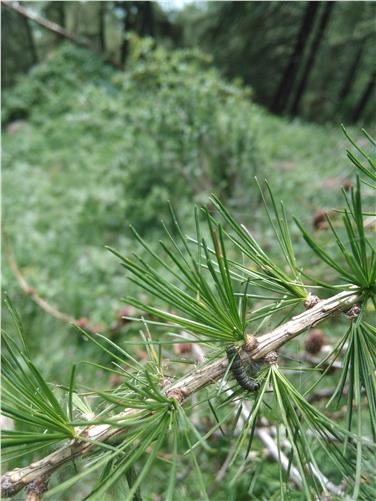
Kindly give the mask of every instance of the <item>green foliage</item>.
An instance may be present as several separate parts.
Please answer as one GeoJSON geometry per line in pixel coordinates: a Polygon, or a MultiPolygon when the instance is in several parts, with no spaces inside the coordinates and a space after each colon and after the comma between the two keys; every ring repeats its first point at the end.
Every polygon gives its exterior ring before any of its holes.
{"type": "Polygon", "coordinates": [[[15,334],[11,335],[6,332],[2,332],[2,391],[1,414],[10,418],[21,427],[14,430],[2,430],[2,447],[6,450],[3,459],[10,460],[35,451],[49,445],[57,444],[63,440],[74,437],[74,430],[69,421],[55,394],[32,361],[26,345],[22,325],[17,314],[7,298],[5,302],[13,318],[15,334]]]}
{"type": "Polygon", "coordinates": [[[266,184],[271,200],[272,209],[276,222],[275,224],[267,205],[266,205],[268,217],[285,260],[289,266],[292,277],[285,273],[283,269],[271,260],[269,256],[262,249],[249,231],[243,226],[238,224],[226,208],[216,196],[214,199],[214,204],[234,232],[236,236],[230,238],[244,255],[251,259],[259,268],[259,273],[255,272],[242,265],[237,265],[238,268],[259,281],[258,285],[272,292],[288,292],[290,296],[300,299],[306,299],[307,293],[300,279],[300,272],[297,266],[287,221],[286,213],[282,201],[280,210],[277,207],[273,195],[268,184],[266,184]]]}
{"type": "MultiPolygon", "coordinates": [[[[168,428],[171,424],[176,409],[175,402],[162,394],[160,387],[163,377],[160,360],[149,339],[145,338],[149,359],[147,364],[143,365],[114,343],[99,335],[100,340],[92,339],[95,345],[104,352],[112,355],[114,366],[105,368],[108,372],[123,376],[123,382],[115,389],[100,391],[93,388],[91,393],[97,396],[94,408],[90,408],[90,414],[82,415],[82,406],[79,392],[75,390],[73,402],[74,425],[103,424],[110,425],[117,430],[120,437],[116,446],[98,443],[101,450],[91,462],[90,466],[83,471],[50,490],[46,496],[53,499],[67,488],[98,470],[102,471],[87,499],[97,499],[110,489],[122,476],[141,460],[145,462],[134,482],[129,483],[129,491],[124,499],[131,500],[154,462],[164,442],[168,428]],[[146,459],[148,447],[153,443],[153,451],[146,459]],[[129,412],[119,412],[125,408],[129,412]],[[93,419],[89,416],[98,416],[93,419]]],[[[91,442],[90,438],[81,437],[83,441],[91,442]]]]}
{"type": "Polygon", "coordinates": [[[350,429],[354,423],[353,414],[353,405],[357,413],[357,421],[359,428],[360,435],[362,431],[362,417],[361,400],[362,388],[364,388],[369,404],[369,412],[371,416],[370,420],[373,439],[376,437],[375,419],[376,415],[375,399],[376,379],[376,350],[375,327],[366,322],[362,322],[361,317],[357,321],[352,323],[350,327],[339,342],[331,354],[333,358],[328,364],[329,369],[338,357],[343,346],[347,343],[348,347],[343,362],[344,370],[331,399],[327,405],[336,400],[339,402],[344,390],[347,380],[352,390],[348,392],[347,399],[348,410],[347,423],[350,429]]]}
{"type": "MultiPolygon", "coordinates": [[[[327,459],[326,468],[330,467],[331,461],[336,469],[341,472],[348,483],[348,487],[353,488],[356,493],[355,498],[366,500],[376,492],[363,484],[360,488],[361,480],[359,466],[356,459],[356,447],[352,444],[348,446],[347,457],[343,454],[340,444],[352,437],[333,421],[320,412],[307,402],[279,370],[273,367],[271,379],[275,396],[283,424],[292,446],[290,461],[294,458],[301,474],[306,499],[315,499],[315,495],[320,496],[321,491],[326,489],[326,481],[317,475],[318,471],[325,472],[324,468],[318,464],[316,459],[319,449],[322,448],[327,459]],[[307,429],[315,436],[315,440],[307,439],[307,429]],[[356,484],[354,489],[354,479],[356,484]]],[[[361,449],[364,438],[359,433],[357,447],[361,449]]],[[[366,454],[361,458],[366,465],[366,454]]],[[[284,487],[282,484],[281,488],[282,500],[284,487]]]]}
{"type": "MultiPolygon", "coordinates": [[[[272,387],[275,401],[267,401],[276,424],[283,427],[291,445],[288,470],[295,463],[300,475],[305,499],[314,499],[327,489],[327,477],[317,458],[322,454],[327,458],[327,466],[339,472],[348,489],[352,489],[354,499],[367,500],[375,494],[374,485],[368,486],[372,460],[370,452],[374,445],[367,437],[370,431],[374,435],[375,417],[374,413],[375,379],[373,329],[365,320],[368,300],[375,302],[376,287],[375,256],[372,240],[365,233],[360,182],[357,177],[357,185],[346,199],[343,221],[344,230],[349,246],[345,246],[331,223],[330,228],[338,248],[337,256],[332,257],[300,227],[305,240],[321,261],[334,268],[347,283],[344,288],[350,291],[355,285],[362,295],[357,318],[331,354],[336,359],[347,341],[348,345],[335,395],[341,396],[347,381],[348,389],[346,428],[339,425],[312,406],[273,363],[263,378],[261,387],[232,454],[232,464],[248,442],[245,458],[250,450],[258,420],[265,412],[264,403],[267,388],[272,387]],[[363,387],[370,404],[369,421],[364,424],[361,396],[363,387]],[[356,410],[356,434],[350,433],[353,426],[353,404],[356,410]],[[343,258],[348,268],[341,266],[339,257],[343,258]],[[309,431],[316,439],[306,438],[309,431]],[[345,455],[341,449],[341,444],[345,445],[345,455]]],[[[256,292],[261,287],[274,293],[275,297],[250,296],[269,302],[264,316],[269,318],[291,298],[298,299],[294,307],[307,296],[306,289],[311,287],[300,282],[300,269],[295,256],[284,207],[278,208],[273,194],[267,183],[272,210],[267,209],[269,221],[275,232],[281,253],[289,267],[292,278],[269,258],[252,235],[234,219],[218,198],[214,198],[215,205],[229,226],[227,237],[258,267],[257,271],[248,271],[249,266],[246,262],[227,258],[222,225],[206,211],[212,250],[201,236],[200,224],[196,211],[196,237],[188,241],[173,216],[182,245],[181,249],[170,235],[171,246],[160,243],[171,262],[165,262],[160,256],[149,250],[147,244],[136,233],[136,238],[152,255],[157,262],[170,271],[172,277],[167,279],[142,260],[129,259],[118,254],[132,281],[150,295],[165,302],[171,307],[184,313],[185,317],[149,305],[148,302],[127,298],[128,303],[169,322],[170,327],[187,329],[201,341],[234,342],[245,336],[248,287],[256,292]],[[182,288],[177,288],[171,279],[178,278],[182,288]],[[189,248],[192,242],[197,246],[197,255],[189,248]],[[203,277],[204,270],[210,276],[212,285],[203,277]],[[237,305],[236,294],[242,299],[237,305]],[[245,276],[236,275],[240,269],[245,276]],[[289,294],[282,295],[280,289],[289,294]],[[171,270],[172,265],[179,271],[171,270]]],[[[280,499],[287,499],[287,476],[281,472],[280,499]]],[[[320,281],[322,289],[342,288],[341,283],[327,284],[320,281]]],[[[279,451],[281,447],[278,427],[277,436],[279,451]]],[[[223,423],[216,417],[218,427],[223,423]]]]}
{"type": "Polygon", "coordinates": [[[199,226],[198,215],[196,211],[196,223],[197,257],[191,252],[187,241],[173,213],[174,223],[186,256],[184,254],[167,230],[167,234],[170,238],[170,245],[160,242],[162,248],[169,259],[165,261],[156,253],[150,250],[145,242],[136,234],[139,241],[151,254],[163,272],[158,271],[141,259],[129,259],[113,252],[121,258],[123,266],[130,272],[130,278],[134,283],[158,298],[184,313],[187,317],[182,317],[150,306],[133,298],[126,298],[126,302],[140,309],[165,320],[172,322],[174,327],[186,329],[209,340],[222,341],[220,340],[235,341],[244,339],[246,326],[247,296],[247,285],[239,302],[235,297],[232,281],[225,250],[222,227],[218,225],[218,231],[214,229],[208,211],[206,214],[216,261],[212,262],[206,241],[200,238],[201,232],[199,226]],[[171,271],[172,277],[163,275],[171,270],[171,266],[177,266],[178,272],[171,271]],[[173,283],[171,279],[178,279],[180,288],[173,283]]]}
{"type": "MultiPolygon", "coordinates": [[[[127,124],[133,147],[128,147],[126,137],[118,168],[127,172],[123,191],[134,193],[127,205],[127,212],[132,221],[150,229],[159,219],[164,212],[161,206],[163,200],[169,199],[180,207],[187,200],[203,201],[214,187],[227,199],[235,199],[243,206],[250,201],[251,192],[246,193],[242,186],[248,186],[256,171],[257,151],[255,140],[255,123],[247,90],[224,82],[214,70],[207,70],[207,59],[197,51],[178,51],[167,54],[163,49],[150,50],[147,42],[136,41],[128,65],[128,71],[124,76],[120,75],[113,80],[118,83],[122,104],[118,120],[127,124]]],[[[112,106],[118,106],[120,102],[112,101],[112,106]]]]}
{"type": "MultiPolygon", "coordinates": [[[[347,137],[351,142],[355,149],[358,154],[360,154],[360,158],[353,154],[353,152],[347,149],[347,155],[350,160],[358,170],[364,174],[367,178],[371,179],[371,183],[369,183],[363,179],[363,181],[371,187],[375,189],[376,177],[376,161],[355,143],[351,138],[344,127],[342,126],[343,130],[347,137]]],[[[376,148],[376,143],[374,139],[363,129],[362,131],[366,137],[371,143],[376,148]]]]}
{"type": "Polygon", "coordinates": [[[45,115],[50,115],[53,120],[59,120],[66,113],[74,109],[79,98],[79,87],[90,82],[93,87],[106,85],[112,74],[112,70],[105,66],[98,57],[89,57],[86,50],[77,48],[69,44],[63,44],[49,60],[33,67],[29,74],[23,76],[15,87],[2,93],[3,105],[2,122],[6,124],[12,120],[26,118],[32,113],[33,120],[37,123],[44,122],[45,115]]]}
{"type": "MultiPolygon", "coordinates": [[[[250,191],[245,189],[256,172],[257,151],[255,143],[255,125],[247,91],[222,81],[215,71],[205,69],[205,58],[197,52],[182,51],[169,54],[161,49],[152,49],[149,43],[135,40],[133,54],[129,60],[127,72],[114,75],[111,84],[105,82],[111,75],[110,69],[105,71],[96,58],[86,51],[67,47],[59,49],[52,60],[35,68],[28,78],[7,95],[3,119],[22,114],[26,110],[32,110],[31,121],[42,126],[44,133],[52,134],[57,145],[70,134],[73,141],[84,127],[91,132],[84,140],[85,148],[100,148],[93,143],[99,141],[102,147],[109,141],[107,160],[111,164],[103,167],[103,174],[111,177],[112,184],[118,184],[117,208],[120,219],[127,217],[142,230],[149,229],[162,217],[165,200],[170,198],[172,202],[196,199],[201,202],[214,187],[227,198],[242,198],[249,203],[250,191]],[[87,80],[91,82],[82,92],[82,86],[87,80]],[[51,122],[45,122],[46,115],[51,116],[51,122]],[[55,125],[57,120],[60,124],[58,130],[55,125]]],[[[116,217],[112,210],[112,220],[116,217]]]]}

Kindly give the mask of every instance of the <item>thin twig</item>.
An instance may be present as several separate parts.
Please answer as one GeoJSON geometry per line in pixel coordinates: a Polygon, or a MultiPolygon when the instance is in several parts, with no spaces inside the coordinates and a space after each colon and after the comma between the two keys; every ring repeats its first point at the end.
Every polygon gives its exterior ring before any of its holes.
{"type": "MultiPolygon", "coordinates": [[[[59,467],[76,457],[85,455],[96,447],[95,443],[90,442],[109,442],[116,436],[126,433],[126,429],[120,426],[119,421],[119,427],[115,428],[107,424],[89,426],[85,429],[76,429],[77,438],[66,443],[62,447],[46,457],[27,466],[6,473],[1,477],[2,494],[5,498],[11,496],[42,475],[46,479],[59,467]],[[90,441],[80,441],[80,436],[90,441]]],[[[259,359],[278,348],[309,328],[342,311],[347,311],[352,305],[361,301],[361,296],[355,288],[353,292],[342,292],[328,299],[321,301],[314,307],[294,317],[289,321],[276,329],[257,338],[258,344],[256,348],[247,355],[252,359],[259,359]]],[[[228,365],[227,356],[214,362],[197,368],[192,372],[173,384],[167,386],[164,391],[167,397],[174,398],[182,403],[194,393],[205,387],[218,381],[224,374],[228,365]]],[[[117,416],[118,420],[139,414],[142,419],[142,414],[139,409],[127,409],[117,416]]]]}
{"type": "MultiPolygon", "coordinates": [[[[276,442],[272,437],[268,429],[263,427],[257,427],[255,431],[256,436],[261,440],[268,451],[269,455],[278,463],[279,463],[286,472],[289,472],[290,480],[299,488],[301,488],[303,484],[301,476],[298,469],[293,465],[291,465],[289,459],[284,452],[280,450],[276,442]]],[[[249,410],[246,411],[249,413],[249,410]]]]}
{"type": "MultiPolygon", "coordinates": [[[[5,246],[5,254],[8,261],[9,265],[12,270],[18,284],[25,294],[29,296],[33,302],[39,306],[46,313],[54,318],[67,324],[76,325],[84,329],[90,334],[93,334],[101,332],[107,332],[111,335],[115,336],[121,331],[125,324],[131,323],[131,320],[127,320],[121,315],[109,326],[102,325],[98,326],[91,325],[90,320],[85,317],[77,319],[70,315],[59,310],[59,309],[52,305],[39,294],[36,289],[29,284],[18,265],[14,255],[8,246],[5,246]]],[[[127,315],[129,315],[129,311],[127,311],[127,315]]]]}
{"type": "Polygon", "coordinates": [[[367,228],[371,228],[371,229],[376,227],[376,216],[372,215],[373,216],[370,216],[364,220],[364,227],[367,228]]]}
{"type": "Polygon", "coordinates": [[[30,286],[26,279],[19,268],[12,252],[6,247],[6,255],[10,266],[19,285],[24,292],[42,309],[47,313],[53,317],[65,323],[78,323],[78,320],[71,316],[67,314],[62,312],[50,304],[38,294],[34,288],[30,286]]]}
{"type": "Polygon", "coordinates": [[[215,478],[215,483],[220,483],[223,479],[224,478],[229,467],[234,453],[236,449],[236,442],[234,442],[229,449],[226,457],[220,469],[219,469],[215,478]]]}
{"type": "MultiPolygon", "coordinates": [[[[288,457],[281,449],[276,441],[273,437],[276,433],[276,428],[272,426],[265,420],[262,426],[256,427],[255,434],[263,443],[267,449],[269,454],[275,461],[279,463],[284,470],[289,473],[290,479],[298,488],[302,488],[303,484],[301,475],[298,469],[293,465],[288,457]]],[[[338,496],[343,496],[344,492],[342,488],[334,484],[327,479],[321,471],[317,469],[314,465],[310,464],[313,473],[327,491],[338,496]]],[[[242,405],[241,415],[239,421],[242,419],[245,423],[249,417],[250,409],[248,405],[245,401],[242,405]]],[[[287,448],[292,448],[289,441],[286,437],[285,442],[287,448]]]]}

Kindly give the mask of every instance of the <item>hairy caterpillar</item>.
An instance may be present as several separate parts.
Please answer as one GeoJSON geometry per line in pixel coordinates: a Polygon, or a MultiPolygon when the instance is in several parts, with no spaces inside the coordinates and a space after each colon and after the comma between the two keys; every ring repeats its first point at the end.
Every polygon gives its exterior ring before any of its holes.
{"type": "Polygon", "coordinates": [[[231,370],[234,377],[241,387],[245,389],[250,392],[256,392],[260,387],[259,383],[253,380],[249,375],[239,355],[237,350],[234,345],[230,345],[226,348],[226,352],[229,364],[231,364],[231,370]]]}

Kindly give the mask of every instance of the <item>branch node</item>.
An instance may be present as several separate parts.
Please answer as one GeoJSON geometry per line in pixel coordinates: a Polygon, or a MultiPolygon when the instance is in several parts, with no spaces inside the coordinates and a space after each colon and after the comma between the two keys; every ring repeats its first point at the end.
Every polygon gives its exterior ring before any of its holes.
{"type": "Polygon", "coordinates": [[[38,501],[42,498],[42,494],[48,490],[48,478],[42,476],[42,477],[36,479],[31,482],[26,486],[26,490],[27,494],[26,501],[38,501]]]}
{"type": "Polygon", "coordinates": [[[16,484],[9,474],[6,474],[2,477],[1,482],[1,496],[5,498],[10,497],[17,493],[19,489],[18,485],[16,484]]]}
{"type": "Polygon", "coordinates": [[[164,378],[161,383],[160,386],[162,389],[167,387],[173,383],[172,379],[168,378],[164,378]]]}
{"type": "Polygon", "coordinates": [[[304,307],[307,309],[310,309],[316,305],[320,302],[320,298],[318,296],[314,295],[311,293],[309,293],[304,303],[304,307]]]}
{"type": "Polygon", "coordinates": [[[356,304],[350,308],[346,313],[346,315],[350,320],[354,320],[355,319],[359,316],[361,309],[359,305],[360,304],[356,304]]]}
{"type": "Polygon", "coordinates": [[[179,404],[182,403],[186,396],[185,392],[183,389],[179,388],[176,388],[171,390],[166,394],[167,398],[178,400],[179,404]]]}
{"type": "Polygon", "coordinates": [[[246,339],[244,344],[243,345],[243,350],[249,353],[250,352],[251,352],[257,347],[259,343],[256,337],[252,335],[246,335],[246,339]]]}
{"type": "Polygon", "coordinates": [[[264,358],[265,363],[269,363],[270,365],[274,365],[278,363],[278,354],[276,351],[272,351],[268,353],[264,358]]]}

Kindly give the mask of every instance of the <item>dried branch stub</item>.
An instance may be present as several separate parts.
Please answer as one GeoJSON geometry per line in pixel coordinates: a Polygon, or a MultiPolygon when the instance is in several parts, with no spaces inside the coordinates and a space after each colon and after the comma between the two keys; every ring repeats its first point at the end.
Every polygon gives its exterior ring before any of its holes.
{"type": "Polygon", "coordinates": [[[351,320],[352,320],[356,319],[359,315],[361,311],[361,309],[359,305],[358,304],[354,304],[346,313],[346,316],[351,320]]]}
{"type": "Polygon", "coordinates": [[[30,483],[27,485],[26,489],[27,495],[25,501],[38,501],[42,499],[43,493],[47,491],[48,489],[48,478],[44,477],[41,477],[41,478],[34,480],[30,483]]]}
{"type": "Polygon", "coordinates": [[[268,353],[264,358],[265,363],[267,363],[271,365],[277,365],[278,363],[278,354],[276,351],[272,351],[268,353]]]}
{"type": "Polygon", "coordinates": [[[304,305],[306,309],[309,309],[313,307],[319,303],[320,302],[320,298],[318,296],[314,295],[311,293],[309,293],[306,300],[305,299],[304,305]]]}

